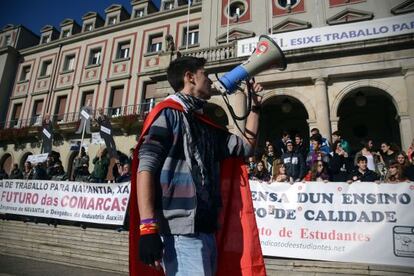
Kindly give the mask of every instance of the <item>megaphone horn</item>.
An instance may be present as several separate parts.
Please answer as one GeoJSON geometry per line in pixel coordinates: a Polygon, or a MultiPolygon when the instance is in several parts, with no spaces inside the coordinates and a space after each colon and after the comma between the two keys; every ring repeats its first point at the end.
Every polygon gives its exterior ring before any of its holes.
{"type": "Polygon", "coordinates": [[[250,79],[261,72],[272,67],[276,68],[280,70],[285,70],[287,65],[285,57],[282,50],[280,48],[268,35],[260,35],[259,41],[255,50],[246,62],[236,67],[232,70],[221,77],[217,85],[218,90],[222,93],[232,94],[237,88],[241,81],[250,79]]]}

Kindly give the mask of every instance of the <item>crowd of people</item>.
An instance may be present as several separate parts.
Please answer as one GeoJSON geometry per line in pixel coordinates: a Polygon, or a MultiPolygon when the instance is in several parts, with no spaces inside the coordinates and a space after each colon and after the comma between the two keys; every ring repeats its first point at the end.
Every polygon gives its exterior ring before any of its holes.
{"type": "Polygon", "coordinates": [[[406,152],[393,143],[384,141],[380,144],[380,151],[375,150],[374,142],[371,138],[362,142],[357,152],[352,152],[350,143],[344,139],[341,132],[337,131],[333,132],[331,143],[319,133],[319,129],[315,128],[311,130],[310,144],[305,143],[303,138],[299,133],[292,137],[285,131],[281,133],[281,138],[274,141],[266,140],[264,147],[254,156],[249,157],[246,165],[250,179],[265,183],[286,182],[292,183],[297,182],[317,181],[346,182],[350,183],[358,181],[362,182],[393,183],[408,181],[414,181],[414,140],[406,152]]]}
{"type": "Polygon", "coordinates": [[[112,170],[112,179],[108,179],[108,170],[110,170],[109,164],[110,164],[107,150],[104,148],[100,148],[96,156],[92,161],[93,167],[91,171],[89,168],[90,159],[84,148],[83,146],[79,155],[74,160],[72,170],[71,172],[65,172],[64,168],[60,159],[60,154],[56,152],[51,152],[48,156],[46,161],[33,164],[29,161],[25,161],[23,169],[19,168],[18,164],[14,164],[9,176],[3,168],[0,168],[0,179],[14,179],[37,180],[46,180],[63,181],[68,180],[80,182],[100,183],[113,182],[119,183],[130,181],[131,176],[130,167],[132,159],[132,153],[133,149],[130,150],[130,157],[117,160],[112,170]]]}

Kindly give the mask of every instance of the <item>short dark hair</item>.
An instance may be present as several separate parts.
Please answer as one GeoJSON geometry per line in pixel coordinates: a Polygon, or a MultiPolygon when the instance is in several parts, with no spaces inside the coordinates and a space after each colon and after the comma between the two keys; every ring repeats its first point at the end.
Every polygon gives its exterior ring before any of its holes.
{"type": "Polygon", "coordinates": [[[167,77],[168,81],[175,92],[178,92],[184,88],[184,74],[188,71],[195,74],[197,70],[203,68],[207,60],[203,58],[192,57],[186,56],[182,57],[176,59],[171,62],[167,70],[167,77]]]}
{"type": "Polygon", "coordinates": [[[322,136],[319,134],[315,134],[310,137],[310,141],[317,141],[319,144],[320,146],[322,143],[322,136]]]}
{"type": "Polygon", "coordinates": [[[364,156],[358,156],[357,159],[357,163],[361,162],[359,161],[363,161],[367,162],[367,158],[364,156]]]}
{"type": "Polygon", "coordinates": [[[335,131],[331,134],[333,135],[341,137],[342,136],[340,132],[339,131],[335,131]]]}
{"type": "Polygon", "coordinates": [[[311,131],[311,133],[317,131],[315,132],[320,133],[319,129],[317,128],[312,128],[311,131]]]}

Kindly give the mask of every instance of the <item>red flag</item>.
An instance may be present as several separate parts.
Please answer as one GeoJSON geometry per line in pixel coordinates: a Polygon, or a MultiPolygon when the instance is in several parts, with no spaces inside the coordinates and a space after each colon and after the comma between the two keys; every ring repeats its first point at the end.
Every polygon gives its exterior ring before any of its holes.
{"type": "MultiPolygon", "coordinates": [[[[216,235],[218,254],[218,258],[217,275],[229,276],[238,275],[248,276],[253,275],[266,275],[265,269],[253,207],[247,172],[243,163],[242,158],[230,158],[223,161],[221,167],[221,193],[223,205],[220,215],[219,221],[221,226],[216,235]]],[[[129,270],[131,276],[145,275],[164,275],[164,274],[142,263],[139,259],[138,247],[139,237],[139,216],[136,189],[137,181],[137,174],[133,173],[131,181],[130,207],[129,256],[129,270]]],[[[157,105],[150,113],[144,123],[144,127],[134,152],[134,156],[132,164],[132,173],[137,171],[138,165],[138,150],[143,140],[142,138],[147,132],[149,128],[162,109],[169,108],[183,111],[182,106],[173,100],[169,99],[157,105]]],[[[201,114],[198,119],[215,127],[219,127],[201,114]]]]}

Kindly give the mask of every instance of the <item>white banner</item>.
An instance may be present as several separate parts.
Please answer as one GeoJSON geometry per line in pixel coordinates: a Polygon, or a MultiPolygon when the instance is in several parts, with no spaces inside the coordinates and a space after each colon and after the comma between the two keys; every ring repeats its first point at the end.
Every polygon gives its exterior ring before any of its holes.
{"type": "Polygon", "coordinates": [[[90,117],[90,115],[84,110],[81,111],[81,116],[85,118],[87,121],[90,117]]]}
{"type": "Polygon", "coordinates": [[[45,136],[49,139],[51,138],[51,134],[47,129],[43,128],[43,131],[42,131],[45,136]]]}
{"type": "Polygon", "coordinates": [[[7,213],[32,216],[43,217],[103,224],[122,225],[124,221],[129,199],[130,182],[110,184],[106,183],[102,184],[62,181],[28,180],[0,180],[0,213],[7,213]]]}
{"type": "MultiPolygon", "coordinates": [[[[414,33],[414,15],[411,13],[406,15],[396,16],[374,20],[330,26],[318,28],[313,28],[302,30],[276,34],[271,36],[283,51],[288,50],[312,47],[349,42],[380,38],[406,34],[414,33]]],[[[251,38],[237,41],[237,57],[249,56],[256,47],[259,37],[251,38]]]]}
{"type": "Polygon", "coordinates": [[[101,131],[109,135],[111,135],[111,129],[110,129],[106,127],[101,125],[100,127],[100,131],[101,131]]]}
{"type": "Polygon", "coordinates": [[[394,265],[414,267],[414,183],[386,184],[381,184],[361,182],[350,185],[346,183],[324,183],[320,182],[296,183],[292,185],[285,183],[276,183],[268,184],[250,181],[252,195],[262,248],[264,255],[281,257],[379,264],[384,265],[394,265]]]}

